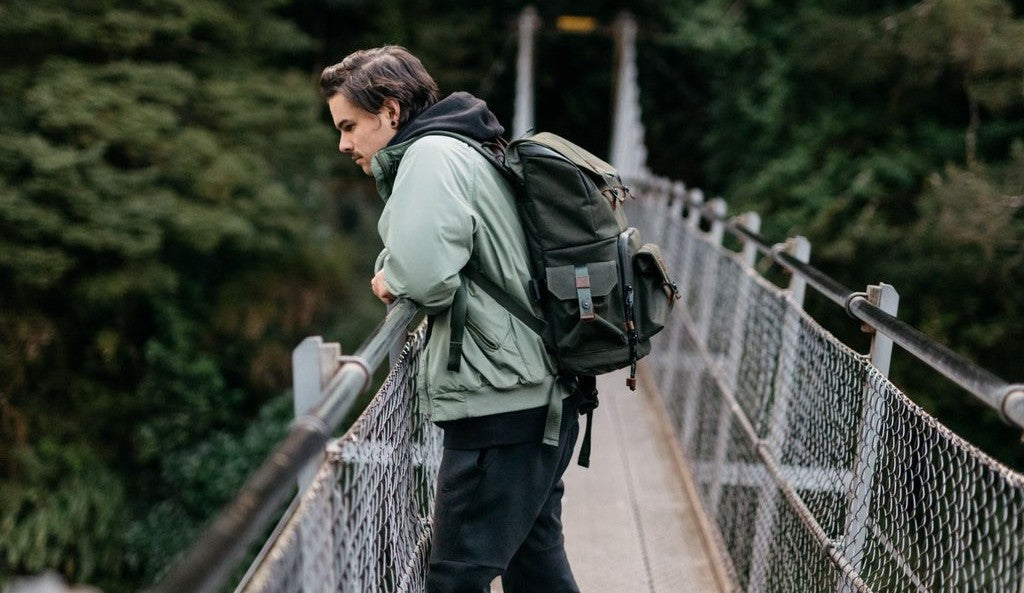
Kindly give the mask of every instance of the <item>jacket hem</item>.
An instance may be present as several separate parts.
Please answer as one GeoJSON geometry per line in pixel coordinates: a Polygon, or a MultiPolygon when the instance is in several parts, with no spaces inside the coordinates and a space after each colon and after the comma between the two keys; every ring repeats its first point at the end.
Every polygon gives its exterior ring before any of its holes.
{"type": "MultiPolygon", "coordinates": [[[[536,384],[509,389],[500,390],[492,387],[484,387],[467,392],[442,393],[429,395],[431,413],[429,418],[433,422],[444,422],[526,410],[548,405],[552,384],[557,381],[557,377],[551,376],[536,384]]],[[[563,399],[573,393],[569,387],[560,383],[554,387],[562,391],[558,399],[563,399]]]]}

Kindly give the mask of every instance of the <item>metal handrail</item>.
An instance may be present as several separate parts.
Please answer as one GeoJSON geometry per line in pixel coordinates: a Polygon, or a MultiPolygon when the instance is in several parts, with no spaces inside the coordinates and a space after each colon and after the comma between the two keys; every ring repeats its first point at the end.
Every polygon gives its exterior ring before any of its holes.
{"type": "Polygon", "coordinates": [[[1024,429],[1024,384],[1008,382],[937,342],[919,330],[889,314],[869,302],[864,293],[852,291],[823,272],[783,251],[735,219],[716,212],[708,204],[692,200],[687,193],[684,198],[686,207],[699,213],[706,221],[722,223],[728,231],[742,241],[749,242],[778,265],[802,278],[819,293],[846,310],[849,315],[891,339],[905,350],[998,412],[1005,421],[1024,429]]]}
{"type": "Polygon", "coordinates": [[[360,394],[368,387],[372,375],[396,344],[405,338],[407,328],[417,314],[419,308],[411,301],[399,300],[353,355],[343,357],[341,366],[323,390],[323,396],[310,412],[295,421],[288,435],[250,476],[232,501],[224,507],[190,547],[148,593],[212,593],[222,588],[252,542],[263,532],[294,488],[299,471],[317,455],[322,454],[325,445],[360,394]]]}

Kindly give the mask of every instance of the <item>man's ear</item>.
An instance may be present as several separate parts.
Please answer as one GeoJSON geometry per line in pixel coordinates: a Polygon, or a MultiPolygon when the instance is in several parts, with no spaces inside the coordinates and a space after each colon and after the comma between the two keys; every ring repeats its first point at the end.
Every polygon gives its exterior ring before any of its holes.
{"type": "Polygon", "coordinates": [[[397,100],[393,98],[387,98],[383,101],[382,110],[385,116],[387,116],[389,120],[399,121],[401,114],[401,107],[397,100]]]}

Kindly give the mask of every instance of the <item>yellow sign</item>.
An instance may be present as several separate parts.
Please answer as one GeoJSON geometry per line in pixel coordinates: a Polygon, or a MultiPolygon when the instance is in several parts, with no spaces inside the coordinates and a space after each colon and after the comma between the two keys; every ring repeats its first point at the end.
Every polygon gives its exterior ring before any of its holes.
{"type": "Polygon", "coordinates": [[[556,22],[556,26],[559,31],[573,33],[593,33],[598,27],[598,21],[594,17],[566,15],[560,15],[556,22]]]}

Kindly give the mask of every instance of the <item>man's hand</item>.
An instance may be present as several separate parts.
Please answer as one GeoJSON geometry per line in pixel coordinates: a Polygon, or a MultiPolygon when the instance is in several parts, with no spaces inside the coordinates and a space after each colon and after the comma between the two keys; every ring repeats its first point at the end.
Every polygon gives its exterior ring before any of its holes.
{"type": "Polygon", "coordinates": [[[395,301],[395,296],[390,293],[385,283],[383,269],[375,274],[371,281],[371,288],[375,296],[386,304],[390,304],[395,301]]]}

